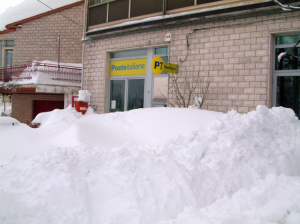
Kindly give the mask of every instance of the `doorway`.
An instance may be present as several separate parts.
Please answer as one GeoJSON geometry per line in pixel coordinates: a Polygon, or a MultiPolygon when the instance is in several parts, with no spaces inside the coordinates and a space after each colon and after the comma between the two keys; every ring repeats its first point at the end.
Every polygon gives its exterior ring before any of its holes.
{"type": "Polygon", "coordinates": [[[118,80],[111,80],[110,87],[110,112],[125,111],[144,107],[144,98],[145,80],[143,79],[132,79],[126,78],[128,79],[118,80]]]}

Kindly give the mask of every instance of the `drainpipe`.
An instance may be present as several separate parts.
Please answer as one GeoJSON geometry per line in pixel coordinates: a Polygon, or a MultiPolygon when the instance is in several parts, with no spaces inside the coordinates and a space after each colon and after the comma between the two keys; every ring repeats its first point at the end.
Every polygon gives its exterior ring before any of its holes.
{"type": "Polygon", "coordinates": [[[59,70],[60,56],[60,38],[58,38],[59,45],[58,48],[58,70],[59,70]]]}
{"type": "MultiPolygon", "coordinates": [[[[88,0],[85,0],[84,13],[83,30],[83,39],[87,38],[86,37],[85,35],[86,31],[87,15],[88,5],[88,0]]],[[[85,46],[85,42],[81,42],[83,43],[82,48],[82,71],[81,86],[81,90],[83,90],[84,73],[84,65],[83,67],[84,61],[85,46]]]]}

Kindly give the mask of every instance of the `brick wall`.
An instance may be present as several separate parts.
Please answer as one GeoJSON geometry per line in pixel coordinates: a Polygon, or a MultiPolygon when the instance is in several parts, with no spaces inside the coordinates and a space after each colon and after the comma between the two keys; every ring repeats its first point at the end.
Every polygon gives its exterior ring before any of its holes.
{"type": "Polygon", "coordinates": [[[82,46],[81,41],[83,29],[84,9],[84,4],[59,12],[63,15],[79,24],[78,25],[65,18],[58,13],[53,14],[22,24],[22,28],[10,33],[2,34],[0,35],[0,39],[15,40],[14,55],[14,65],[30,63],[34,60],[43,60],[58,61],[58,43],[57,38],[59,37],[61,41],[60,42],[61,47],[60,52],[60,62],[71,63],[81,63],[82,59],[82,46]]]}
{"type": "Polygon", "coordinates": [[[291,12],[287,13],[280,11],[278,13],[269,15],[250,17],[243,19],[234,19],[226,21],[177,27],[126,35],[98,40],[85,44],[84,62],[84,76],[83,89],[87,89],[92,93],[91,98],[92,104],[98,105],[98,112],[103,113],[108,111],[107,107],[108,93],[107,95],[108,78],[107,71],[109,64],[109,55],[107,52],[127,49],[142,48],[165,45],[164,38],[167,33],[172,33],[173,39],[169,45],[169,59],[171,63],[175,63],[179,65],[179,71],[183,72],[187,71],[191,77],[200,74],[201,77],[212,79],[207,100],[204,105],[205,109],[227,112],[229,110],[234,109],[242,113],[253,110],[258,105],[262,105],[271,106],[271,84],[273,58],[272,53],[272,40],[273,34],[300,31],[300,12],[291,12]],[[187,34],[190,34],[192,29],[201,29],[192,33],[189,37],[189,51],[187,50],[186,39],[187,34]],[[184,59],[187,56],[186,60],[182,63],[179,61],[184,59]]]}
{"type": "Polygon", "coordinates": [[[60,101],[64,101],[64,95],[62,94],[13,94],[12,97],[12,117],[23,123],[31,122],[33,119],[33,101],[36,100],[60,101]]]}

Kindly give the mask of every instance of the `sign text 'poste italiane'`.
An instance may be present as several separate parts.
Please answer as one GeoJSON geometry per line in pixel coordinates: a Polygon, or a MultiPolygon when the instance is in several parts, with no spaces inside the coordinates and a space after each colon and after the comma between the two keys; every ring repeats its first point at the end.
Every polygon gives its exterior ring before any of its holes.
{"type": "Polygon", "coordinates": [[[127,60],[111,61],[110,66],[110,76],[119,76],[138,75],[146,75],[146,58],[142,58],[144,59],[133,59],[127,60]]]}
{"type": "Polygon", "coordinates": [[[157,75],[163,72],[172,73],[177,74],[177,66],[176,64],[172,64],[170,63],[164,62],[162,58],[158,56],[154,57],[151,63],[151,69],[154,74],[157,75]]]}

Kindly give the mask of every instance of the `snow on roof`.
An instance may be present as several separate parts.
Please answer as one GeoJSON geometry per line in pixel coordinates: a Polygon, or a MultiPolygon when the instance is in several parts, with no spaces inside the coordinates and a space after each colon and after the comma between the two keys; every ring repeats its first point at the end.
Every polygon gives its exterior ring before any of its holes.
{"type": "MultiPolygon", "coordinates": [[[[50,61],[44,60],[46,61],[39,61],[33,62],[33,66],[26,69],[25,69],[19,78],[25,78],[14,82],[19,85],[21,85],[35,84],[36,85],[48,85],[69,86],[75,86],[79,87],[81,86],[81,82],[75,81],[77,82],[71,81],[65,81],[57,79],[47,72],[49,69],[55,71],[57,71],[57,67],[48,67],[45,72],[42,66],[39,66],[38,69],[33,71],[36,62],[37,63],[41,65],[45,64],[49,66],[56,66],[59,64],[56,62],[50,61]],[[31,79],[26,79],[26,77],[31,77],[31,79]]],[[[60,63],[60,66],[63,66],[67,68],[71,68],[71,69],[67,69],[69,72],[73,68],[82,68],[82,64],[76,63],[60,63]]],[[[81,78],[81,73],[78,69],[75,74],[79,76],[77,79],[81,78]]],[[[62,70],[64,70],[63,67],[62,70]]],[[[74,78],[73,75],[72,78],[74,78]]],[[[65,76],[67,75],[66,73],[65,76]]]]}
{"type": "MultiPolygon", "coordinates": [[[[8,1],[2,0],[4,1],[0,1],[0,9],[6,9],[5,11],[1,10],[0,11],[0,31],[5,30],[5,26],[8,24],[28,18],[48,11],[51,11],[48,7],[36,0],[20,0],[16,2],[14,1],[9,1],[13,3],[7,3],[8,1]],[[9,4],[11,5],[9,8],[9,4]]],[[[81,0],[42,0],[40,1],[44,3],[53,9],[59,8],[76,2],[79,2],[81,0]]]]}

